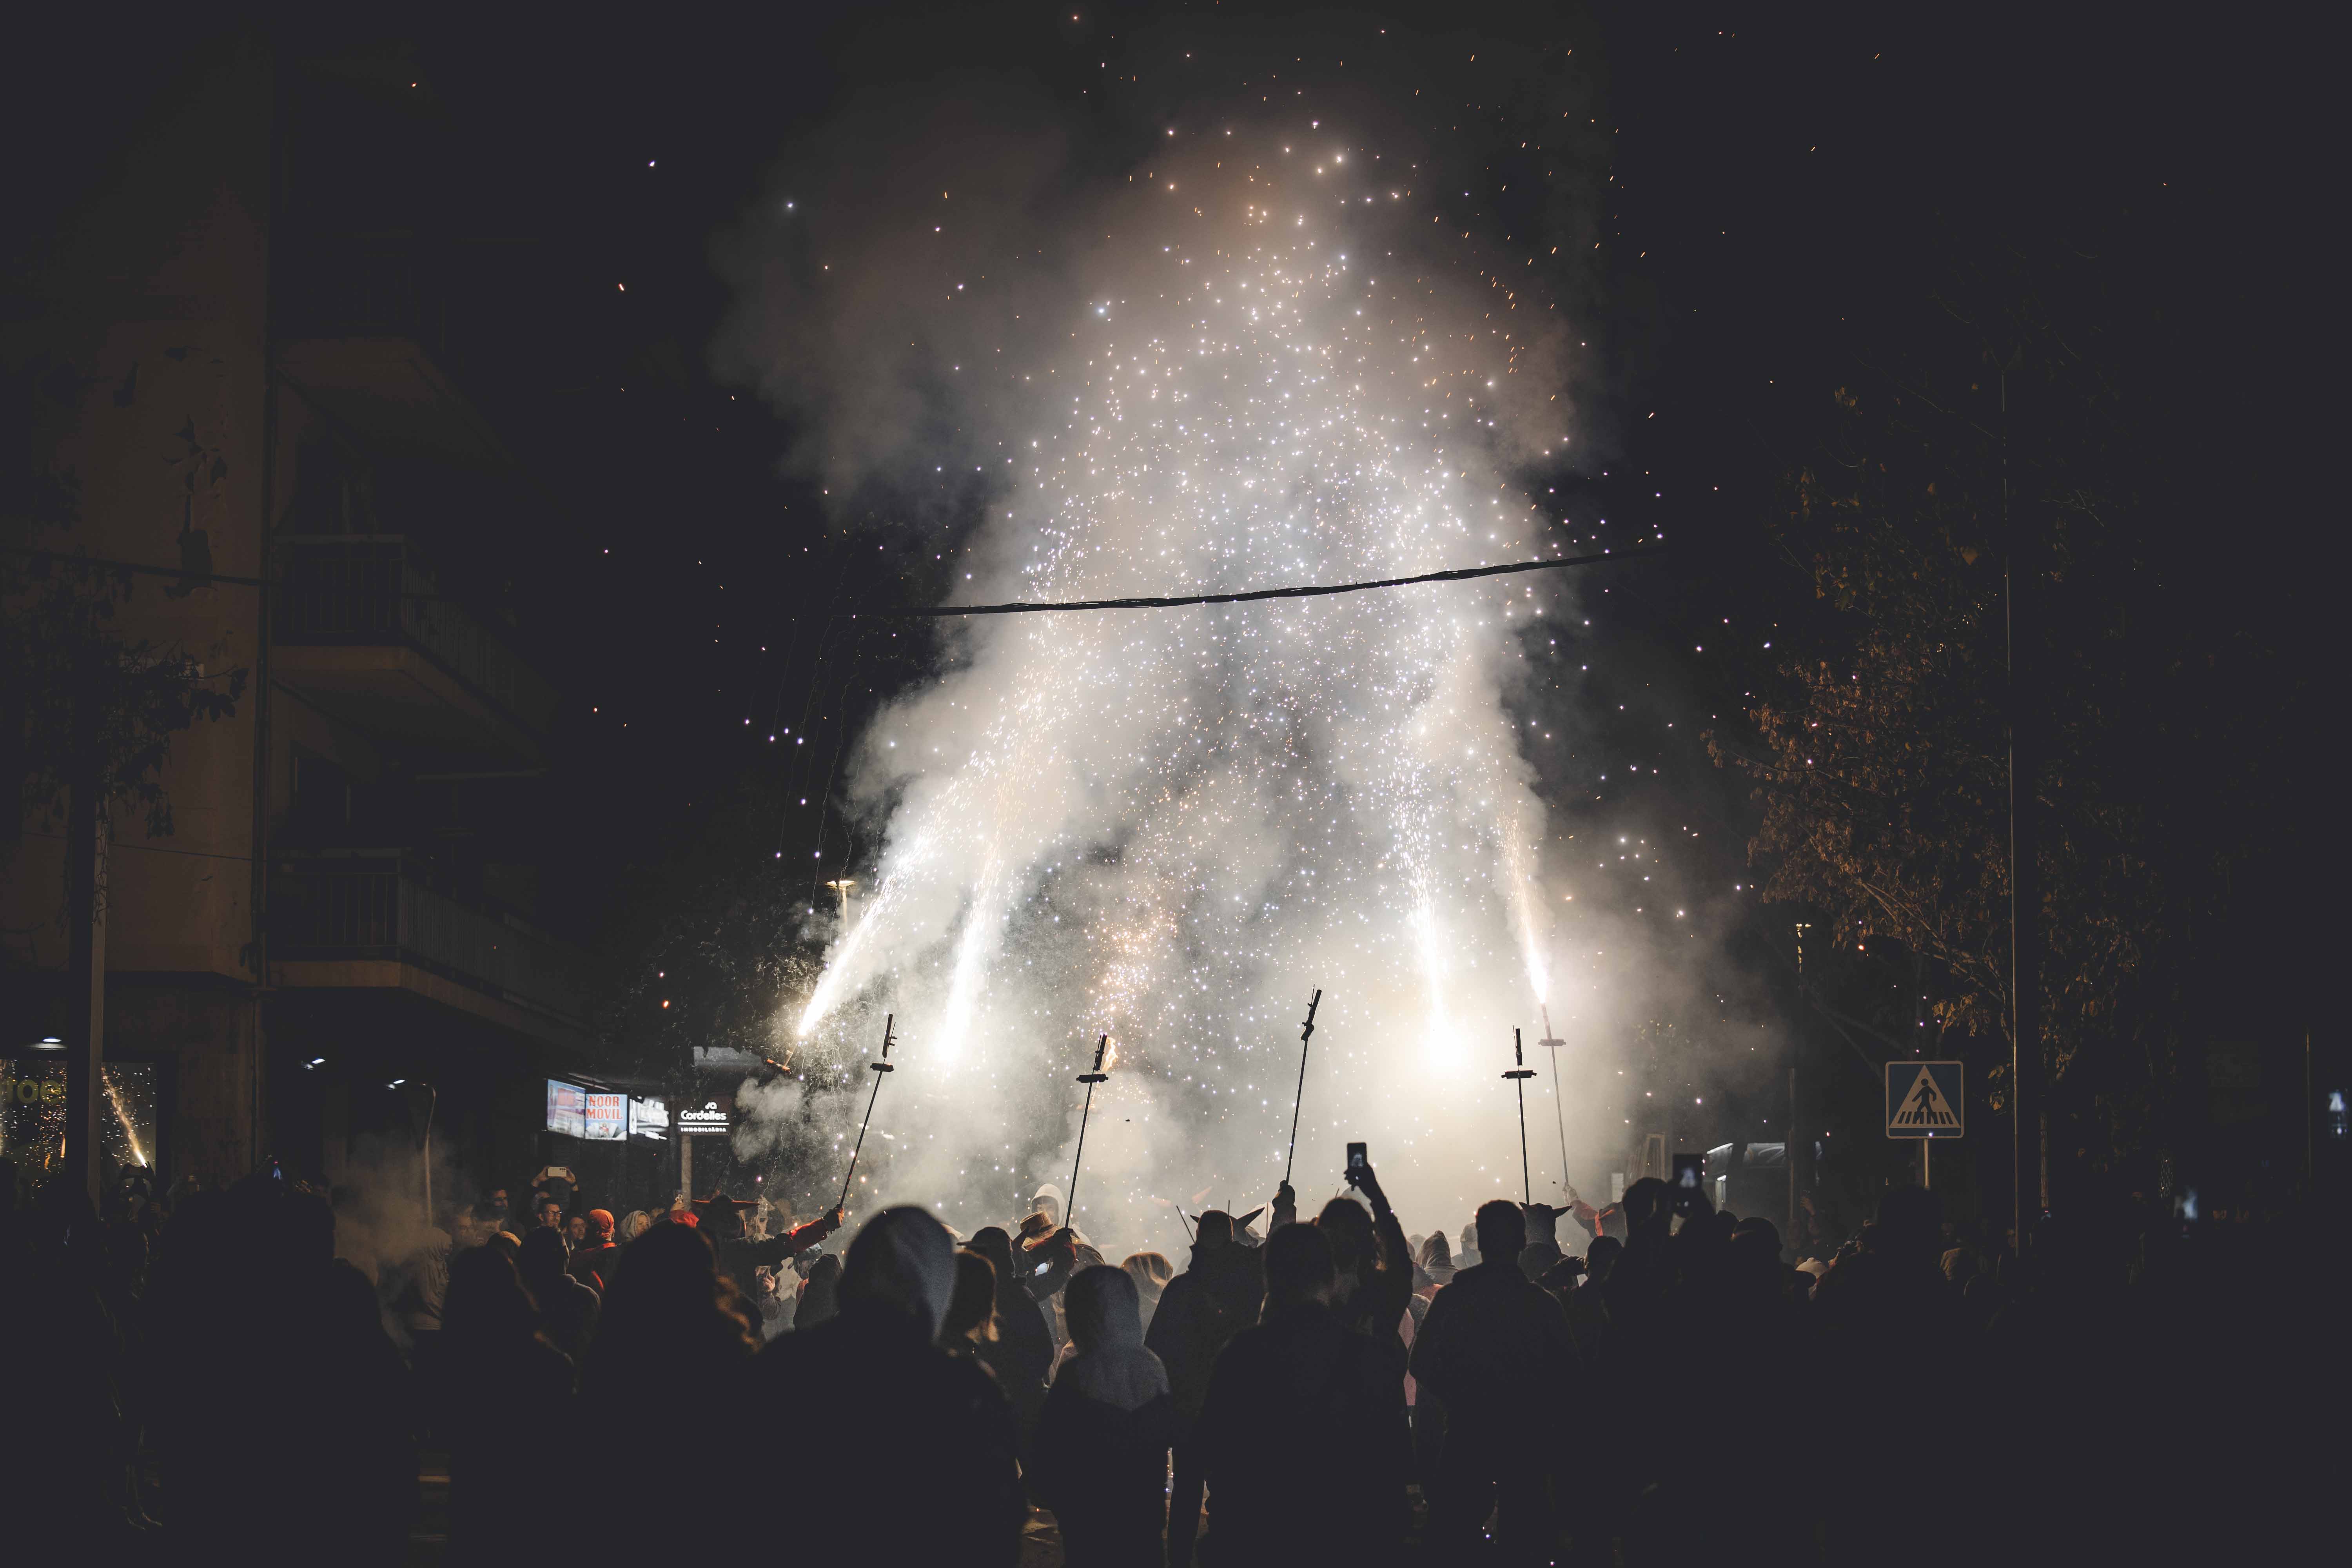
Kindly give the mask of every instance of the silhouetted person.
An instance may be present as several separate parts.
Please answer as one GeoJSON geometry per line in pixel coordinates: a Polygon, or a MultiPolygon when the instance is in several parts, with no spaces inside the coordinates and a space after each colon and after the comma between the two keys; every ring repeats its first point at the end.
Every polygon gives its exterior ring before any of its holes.
{"type": "Polygon", "coordinates": [[[996,1340],[982,1344],[977,1354],[995,1377],[1013,1410],[1020,1452],[1026,1457],[1045,1400],[1046,1381],[1055,1355],[1052,1334],[1044,1311],[1017,1279],[1011,1239],[1004,1230],[990,1226],[973,1234],[970,1249],[989,1261],[994,1273],[996,1340]]]}
{"type": "MultiPolygon", "coordinates": [[[[756,1347],[748,1310],[696,1226],[661,1225],[631,1244],[624,1265],[615,1270],[583,1371],[583,1415],[600,1472],[620,1478],[664,1473],[677,1463],[679,1398],[689,1392],[722,1400],[740,1396],[756,1347]]],[[[607,1515],[600,1549],[625,1562],[635,1552],[656,1555],[675,1548],[677,1521],[664,1510],[624,1507],[607,1515]]],[[[698,1479],[718,1496],[730,1496],[747,1476],[739,1445],[728,1443],[698,1462],[698,1479]]]]}
{"type": "Polygon", "coordinates": [[[1244,1247],[1234,1239],[1234,1221],[1224,1211],[1210,1210],[1199,1215],[1190,1267],[1168,1285],[1145,1342],[1168,1371],[1177,1419],[1167,1538],[1170,1568],[1187,1568],[1198,1531],[1201,1502],[1206,1482],[1206,1462],[1192,1434],[1205,1401],[1217,1357],[1233,1337],[1255,1321],[1265,1292],[1262,1250],[1244,1247]]]}
{"type": "Polygon", "coordinates": [[[1570,1321],[1582,1342],[1590,1331],[1600,1330],[1610,1321],[1605,1294],[1608,1279],[1624,1249],[1622,1243],[1616,1238],[1603,1234],[1595,1236],[1587,1246],[1585,1276],[1570,1293],[1566,1304],[1570,1321]]]}
{"type": "MultiPolygon", "coordinates": [[[[602,1309],[598,1291],[570,1275],[562,1236],[552,1230],[539,1227],[525,1236],[517,1250],[516,1262],[521,1279],[537,1304],[541,1324],[554,1346],[580,1365],[593,1337],[602,1309]]],[[[486,1246],[502,1251],[506,1244],[495,1240],[486,1246]]]]}
{"type": "Polygon", "coordinates": [[[817,1563],[1013,1564],[1027,1511],[1021,1492],[1010,1408],[982,1368],[948,1354],[935,1344],[955,1287],[954,1244],[942,1226],[920,1208],[900,1207],[877,1215],[862,1228],[846,1253],[835,1320],[777,1338],[759,1355],[745,1394],[751,1410],[809,1410],[813,1419],[792,1428],[774,1424],[755,1428],[754,1445],[772,1444],[765,1468],[790,1474],[821,1504],[793,1518],[793,1554],[817,1563]]]}
{"type": "Polygon", "coordinates": [[[1327,1202],[1315,1222],[1331,1237],[1337,1276],[1333,1306],[1347,1321],[1385,1346],[1394,1345],[1399,1377],[1404,1371],[1398,1331],[1412,1289],[1412,1261],[1404,1233],[1369,1165],[1355,1173],[1354,1184],[1370,1209],[1343,1196],[1327,1202]]]}
{"type": "Polygon", "coordinates": [[[545,1547],[544,1521],[534,1508],[515,1502],[561,1495],[569,1484],[569,1446],[559,1439],[572,1425],[574,1364],[541,1330],[541,1317],[506,1245],[492,1243],[466,1250],[453,1260],[443,1329],[443,1426],[450,1447],[450,1563],[509,1563],[528,1561],[545,1547]]]}
{"type": "Polygon", "coordinates": [[[1517,1259],[1522,1271],[1529,1279],[1540,1282],[1546,1275],[1564,1257],[1557,1235],[1558,1221],[1569,1209],[1535,1203],[1523,1205],[1522,1210],[1528,1239],[1517,1259]]]}
{"type": "Polygon", "coordinates": [[[838,1254],[819,1255],[798,1289],[793,1325],[795,1330],[812,1328],[835,1317],[837,1311],[836,1298],[842,1266],[838,1254]]]}
{"type": "Polygon", "coordinates": [[[986,1258],[966,1247],[957,1250],[955,1281],[939,1338],[941,1348],[959,1357],[979,1361],[981,1346],[997,1340],[995,1269],[986,1258]]]}
{"type": "Polygon", "coordinates": [[[117,1316],[101,1299],[107,1247],[85,1193],[68,1169],[53,1174],[32,1205],[17,1210],[14,1166],[0,1163],[0,1342],[16,1347],[7,1378],[9,1405],[17,1415],[9,1445],[8,1485],[18,1501],[5,1528],[7,1542],[25,1563],[101,1561],[131,1554],[147,1538],[129,1515],[127,1477],[133,1447],[121,1401],[125,1367],[117,1316]]]}
{"type": "Polygon", "coordinates": [[[1415,1342],[1412,1371],[1422,1388],[1443,1402],[1446,1427],[1438,1456],[1429,1528],[1432,1549],[1443,1557],[1468,1552],[1490,1510],[1498,1509],[1498,1541],[1513,1560],[1539,1561],[1554,1539],[1545,1488],[1577,1366],[1576,1346],[1564,1310],[1551,1295],[1528,1278],[1518,1263],[1526,1246],[1522,1209],[1504,1199],[1482,1205],[1475,1218],[1481,1264],[1461,1271],[1432,1304],[1415,1342]]]}
{"type": "Polygon", "coordinates": [[[1261,1323],[1238,1332],[1219,1356],[1193,1436],[1206,1460],[1210,1510],[1209,1550],[1219,1565],[1381,1562],[1394,1550],[1400,1481],[1379,1458],[1380,1434],[1398,1429],[1403,1419],[1402,1384],[1383,1364],[1370,1337],[1349,1328],[1330,1304],[1338,1279],[1329,1237],[1320,1228],[1293,1224],[1275,1231],[1263,1250],[1266,1291],[1261,1323]]]}
{"type": "Polygon", "coordinates": [[[165,1466],[176,1554],[205,1562],[393,1563],[404,1560],[417,1494],[402,1359],[383,1328],[376,1289],[355,1268],[334,1258],[334,1216],[323,1196],[293,1190],[271,1173],[242,1180],[205,1213],[206,1229],[158,1313],[158,1363],[167,1373],[158,1402],[158,1443],[165,1466]]]}
{"type": "MultiPolygon", "coordinates": [[[[1943,1386],[1958,1391],[1961,1368],[1951,1360],[1951,1349],[1964,1342],[1958,1300],[1941,1272],[1940,1198],[1936,1193],[1912,1186],[1890,1189],[1883,1195],[1875,1223],[1864,1227],[1867,1244],[1842,1259],[1822,1280],[1806,1312],[1813,1334],[1825,1458],[1863,1489],[1828,1516],[1828,1558],[1832,1563],[1865,1562],[1891,1530],[1902,1529],[1901,1479],[1925,1463],[1940,1474],[1958,1462],[1953,1422],[1923,1423],[1901,1448],[1875,1439],[1875,1417],[1890,1391],[1914,1384],[1935,1349],[1943,1386]]],[[[1950,1561],[1958,1537],[1948,1531],[1922,1546],[1937,1550],[1933,1560],[1950,1561]]],[[[2066,1487],[2050,1496],[2052,1505],[2080,1494],[2066,1487]]],[[[2096,1454],[2075,1453],[2077,1462],[2096,1462],[2096,1454]]]]}
{"type": "Polygon", "coordinates": [[[1064,1294],[1074,1353],[1057,1370],[1036,1434],[1031,1482],[1061,1525],[1069,1568],[1160,1563],[1167,1457],[1175,1421],[1168,1378],[1160,1362],[1143,1345],[1138,1290],[1124,1269],[1096,1265],[1078,1271],[1064,1294]]]}

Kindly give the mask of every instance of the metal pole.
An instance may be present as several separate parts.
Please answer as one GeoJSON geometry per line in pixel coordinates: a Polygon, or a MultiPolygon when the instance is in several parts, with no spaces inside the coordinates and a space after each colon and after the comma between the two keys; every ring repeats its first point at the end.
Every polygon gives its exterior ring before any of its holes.
{"type": "Polygon", "coordinates": [[[1066,1197],[1064,1222],[1066,1227],[1074,1226],[1076,1215],[1076,1185],[1082,1158],[1086,1132],[1090,1117],[1091,1099],[1096,1085],[1107,1080],[1108,1075],[1102,1068],[1108,1045],[1108,1034],[1099,1038],[1094,1060],[1094,1070],[1077,1076],[1076,1080],[1088,1085],[1082,1117],[1081,1130],[1074,1160],[1068,1192],[1066,1197]]]}
{"type": "MultiPolygon", "coordinates": [[[[67,1120],[64,1152],[67,1173],[80,1184],[94,1209],[101,1201],[99,1099],[102,1093],[107,921],[107,820],[94,763],[83,763],[69,793],[67,857],[68,896],[68,980],[67,1042],[67,1120]]],[[[94,745],[86,740],[93,721],[78,713],[77,736],[81,760],[94,755],[94,745]]]]}
{"type": "Polygon", "coordinates": [[[892,1042],[895,1014],[886,1015],[886,1032],[882,1050],[883,1060],[868,1064],[877,1075],[868,1105],[845,1179],[841,1195],[836,1205],[836,1211],[845,1208],[851,1183],[866,1133],[884,1075],[896,1069],[887,1061],[892,1042]]]}
{"type": "Polygon", "coordinates": [[[1522,1147],[1523,1182],[1523,1206],[1532,1206],[1530,1174],[1527,1145],[1524,1108],[1524,1081],[1534,1075],[1534,1071],[1524,1067],[1521,1032],[1516,1027],[1514,1033],[1515,1068],[1502,1076],[1514,1082],[1517,1099],[1520,1142],[1522,1147]]]}
{"type": "Polygon", "coordinates": [[[1568,1159],[1564,1128],[1564,1116],[1558,1068],[1559,1052],[1566,1041],[1556,1037],[1549,1019],[1548,1005],[1538,1005],[1545,1028],[1545,1037],[1538,1042],[1550,1052],[1554,1081],[1556,1121],[1560,1143],[1560,1184],[1564,1191],[1570,1190],[1567,1171],[1568,1159]]]}
{"type": "Polygon", "coordinates": [[[429,1100],[423,1135],[423,1184],[425,1225],[429,1230],[435,1222],[431,1143],[433,1123],[437,1110],[437,1089],[426,1082],[429,1100]]]}
{"type": "Polygon", "coordinates": [[[1787,1242],[1793,1253],[1797,1246],[1799,1184],[1796,1166],[1800,1136],[1797,1116],[1797,1071],[1792,1065],[1789,1070],[1789,1141],[1786,1146],[1786,1158],[1788,1165],[1788,1205],[1789,1225],[1787,1242]]]}
{"type": "Polygon", "coordinates": [[[1319,1005],[1320,991],[1318,987],[1314,993],[1307,1017],[1302,1026],[1301,1042],[1301,1064],[1294,1104],[1294,1119],[1290,1135],[1289,1151],[1286,1155],[1284,1184],[1288,1185],[1292,1169],[1300,1108],[1303,1101],[1303,1086],[1307,1062],[1308,1043],[1315,1027],[1314,1017],[1319,1005]]]}
{"type": "Polygon", "coordinates": [[[2011,863],[2011,918],[2012,1173],[2013,1225],[2020,1251],[2030,1244],[2029,1215],[2048,1207],[2050,1197],[2039,1017],[2037,867],[2032,841],[2034,764],[2023,694],[2027,671],[2021,668],[2021,614],[2020,589],[2030,577],[2011,516],[2009,427],[2005,365],[2000,378],[2001,521],[2004,542],[2004,634],[2009,727],[2008,784],[2011,863]]]}

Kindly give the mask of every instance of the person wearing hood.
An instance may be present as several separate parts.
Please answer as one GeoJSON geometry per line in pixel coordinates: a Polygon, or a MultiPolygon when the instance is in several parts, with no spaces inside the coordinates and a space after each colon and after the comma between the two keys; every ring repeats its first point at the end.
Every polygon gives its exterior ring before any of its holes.
{"type": "Polygon", "coordinates": [[[1064,1197],[1059,1186],[1048,1181],[1041,1184],[1033,1195],[1028,1215],[1024,1216],[1018,1228],[1024,1230],[1036,1229],[1039,1235],[1048,1235],[1061,1227],[1064,1222],[1064,1197]],[[1041,1215],[1044,1221],[1043,1226],[1033,1226],[1033,1221],[1041,1215]]]}
{"type": "Polygon", "coordinates": [[[1263,1250],[1266,1289],[1261,1322],[1236,1334],[1218,1360],[1192,1438],[1205,1461],[1212,1507],[1209,1547],[1220,1565],[1378,1563],[1393,1556],[1403,1515],[1402,1478],[1381,1459],[1378,1434],[1402,1426],[1402,1386],[1370,1338],[1349,1325],[1332,1305],[1339,1277],[1330,1235],[1319,1226],[1292,1224],[1276,1229],[1263,1250]]]}
{"type": "MultiPolygon", "coordinates": [[[[1026,1513],[1015,1457],[1012,1415],[1004,1396],[982,1368],[947,1353],[936,1342],[955,1289],[955,1247],[945,1226],[919,1207],[897,1207],[877,1215],[862,1228],[846,1251],[835,1319],[772,1340],[753,1362],[747,1408],[824,1412],[815,1426],[782,1422],[761,1426],[762,1471],[793,1474],[817,1506],[792,1510],[793,1554],[812,1561],[989,1565],[1015,1563],[1026,1513]]],[[[751,1528],[766,1529],[780,1522],[761,1510],[751,1528]]]]}
{"type": "Polygon", "coordinates": [[[1175,1415],[1173,1487],[1170,1497],[1167,1543],[1170,1568],[1185,1568],[1190,1563],[1206,1479],[1202,1454],[1191,1435],[1202,1408],[1218,1356],[1234,1336],[1255,1321],[1265,1289],[1262,1253],[1236,1241],[1232,1215],[1212,1209],[1199,1215],[1190,1267],[1167,1286],[1146,1339],[1147,1347],[1162,1362],[1170,1380],[1175,1415]]]}
{"type": "Polygon", "coordinates": [[[1160,1562],[1163,1486],[1175,1418],[1169,1380],[1161,1363],[1143,1344],[1139,1294],[1132,1278],[1122,1268],[1098,1265],[1080,1269],[1064,1294],[1074,1352],[1055,1374],[1036,1433],[1032,1482],[1060,1524],[1070,1568],[1156,1563],[1160,1562]]]}
{"type": "Polygon", "coordinates": [[[989,1260],[966,1247],[956,1251],[956,1279],[948,1310],[939,1337],[941,1347],[959,1358],[978,1360],[980,1346],[997,1341],[995,1269],[989,1260]]]}
{"type": "Polygon", "coordinates": [[[1026,1458],[1045,1396],[1046,1381],[1055,1352],[1045,1313],[1016,1274],[1010,1236],[1000,1227],[987,1226],[976,1232],[967,1246],[991,1264],[994,1273],[996,1339],[980,1343],[976,1355],[992,1374],[1012,1405],[1020,1452],[1026,1458]]]}

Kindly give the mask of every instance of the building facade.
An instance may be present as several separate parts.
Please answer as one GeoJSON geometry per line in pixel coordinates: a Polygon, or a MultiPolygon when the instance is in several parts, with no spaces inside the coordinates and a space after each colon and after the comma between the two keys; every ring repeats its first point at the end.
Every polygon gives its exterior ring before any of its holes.
{"type": "MultiPolygon", "coordinates": [[[[16,287],[22,304],[4,328],[10,363],[70,369],[43,384],[77,388],[58,466],[79,479],[79,520],[42,544],[141,567],[115,617],[123,636],[185,652],[210,676],[244,672],[235,715],[177,735],[163,773],[175,831],[151,838],[139,812],[112,814],[103,898],[107,1159],[216,1184],[267,1164],[341,1184],[375,1164],[412,1168],[429,1140],[445,1191],[521,1177],[544,1153],[544,1080],[587,1066],[579,952],[541,921],[539,810],[559,699],[481,567],[484,540],[549,524],[548,505],[450,373],[435,279],[452,253],[425,190],[438,127],[394,67],[288,61],[249,38],[194,60],[128,141],[110,174],[16,287]]],[[[24,1168],[44,1163],[68,949],[64,842],[29,820],[5,868],[7,1152],[24,1168]]]]}

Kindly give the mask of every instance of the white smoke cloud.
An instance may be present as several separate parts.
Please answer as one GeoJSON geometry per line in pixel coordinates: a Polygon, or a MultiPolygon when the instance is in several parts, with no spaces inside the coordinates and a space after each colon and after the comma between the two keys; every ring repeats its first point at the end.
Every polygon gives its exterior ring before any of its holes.
{"type": "MultiPolygon", "coordinates": [[[[946,671],[883,710],[859,744],[848,793],[876,826],[870,900],[777,1032],[816,1072],[849,1082],[895,1013],[900,1040],[861,1198],[928,1203],[962,1226],[1001,1222],[1040,1179],[1068,1182],[1091,1047],[1107,1032],[1118,1053],[1087,1128],[1078,1223],[1125,1246],[1181,1243],[1170,1203],[1255,1206],[1281,1176],[1308,994],[1323,989],[1297,1142],[1303,1201],[1337,1186],[1343,1142],[1362,1138],[1414,1228],[1458,1227],[1475,1203],[1520,1184],[1509,1065],[1515,1026],[1540,1069],[1538,1008],[1599,1020],[1607,985],[1545,878],[1549,833],[1513,704],[1570,590],[1560,574],[1542,574],[1297,602],[973,619],[952,627],[946,671]]],[[[1074,173],[1070,138],[997,89],[950,90],[921,113],[857,108],[792,166],[730,254],[746,299],[729,351],[805,433],[793,460],[821,479],[850,526],[887,507],[900,536],[940,537],[924,499],[969,473],[993,497],[955,573],[963,602],[1162,595],[1394,576],[1565,552],[1557,522],[1511,476],[1574,439],[1566,317],[1524,252],[1443,218],[1443,174],[1427,146],[1392,120],[1202,114],[1112,177],[1074,173]]],[[[1569,1136],[1578,1152],[1621,1145],[1612,1105],[1570,1082],[1569,1136]]],[[[1528,1107],[1538,1197],[1559,1192],[1548,1078],[1528,1107]]]]}

